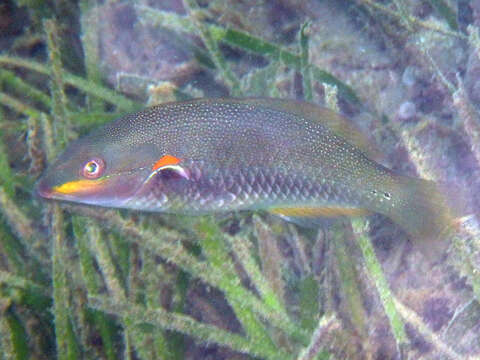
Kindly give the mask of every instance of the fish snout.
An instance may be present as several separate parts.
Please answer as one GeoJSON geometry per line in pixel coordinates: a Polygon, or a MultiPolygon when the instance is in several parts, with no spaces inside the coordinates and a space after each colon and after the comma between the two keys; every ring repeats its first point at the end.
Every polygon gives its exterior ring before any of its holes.
{"type": "Polygon", "coordinates": [[[53,193],[52,188],[43,176],[36,184],[34,188],[34,195],[43,198],[47,198],[47,199],[51,198],[53,193]]]}

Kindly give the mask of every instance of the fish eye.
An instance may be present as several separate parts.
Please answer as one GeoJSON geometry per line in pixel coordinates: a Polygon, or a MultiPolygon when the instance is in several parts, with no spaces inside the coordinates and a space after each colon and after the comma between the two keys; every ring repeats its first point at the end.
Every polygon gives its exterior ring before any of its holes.
{"type": "Polygon", "coordinates": [[[91,159],[85,163],[83,167],[81,172],[83,176],[89,179],[95,179],[101,176],[103,173],[105,169],[105,163],[102,159],[98,158],[93,158],[95,159],[91,159]]]}

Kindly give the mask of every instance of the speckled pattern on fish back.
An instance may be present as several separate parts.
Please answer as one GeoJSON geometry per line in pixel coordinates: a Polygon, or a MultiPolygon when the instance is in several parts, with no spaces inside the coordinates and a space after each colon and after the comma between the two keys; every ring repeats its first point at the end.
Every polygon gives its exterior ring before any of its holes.
{"type": "MultiPolygon", "coordinates": [[[[161,153],[170,154],[186,160],[187,167],[198,170],[203,175],[182,190],[184,199],[167,205],[174,208],[189,205],[194,213],[205,212],[221,207],[225,209],[247,208],[255,204],[259,207],[296,201],[311,205],[317,203],[356,204],[360,192],[351,185],[364,186],[368,197],[369,181],[381,179],[388,175],[383,168],[367,158],[357,149],[322,125],[321,119],[314,121],[283,112],[276,109],[249,103],[217,100],[206,100],[199,102],[174,103],[149,109],[135,116],[129,116],[105,128],[110,136],[117,137],[119,142],[140,143],[150,143],[159,148],[161,153]]],[[[154,186],[142,201],[136,199],[138,208],[153,208],[159,205],[156,200],[167,204],[166,194],[154,186]]]]}

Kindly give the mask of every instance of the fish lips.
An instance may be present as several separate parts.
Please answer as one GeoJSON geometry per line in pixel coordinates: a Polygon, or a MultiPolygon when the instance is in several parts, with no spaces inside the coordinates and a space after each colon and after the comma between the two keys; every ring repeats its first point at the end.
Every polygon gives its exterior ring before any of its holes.
{"type": "Polygon", "coordinates": [[[36,184],[34,188],[34,195],[45,199],[49,199],[53,198],[53,192],[52,188],[49,184],[48,179],[47,181],[46,177],[41,177],[39,181],[36,184]]]}

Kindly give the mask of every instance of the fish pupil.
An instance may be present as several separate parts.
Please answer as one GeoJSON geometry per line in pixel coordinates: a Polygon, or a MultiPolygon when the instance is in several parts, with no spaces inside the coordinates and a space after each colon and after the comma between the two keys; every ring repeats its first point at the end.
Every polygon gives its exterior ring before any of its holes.
{"type": "Polygon", "coordinates": [[[91,162],[87,164],[87,169],[85,170],[91,174],[96,172],[97,170],[98,166],[95,162],[91,162]]]}

